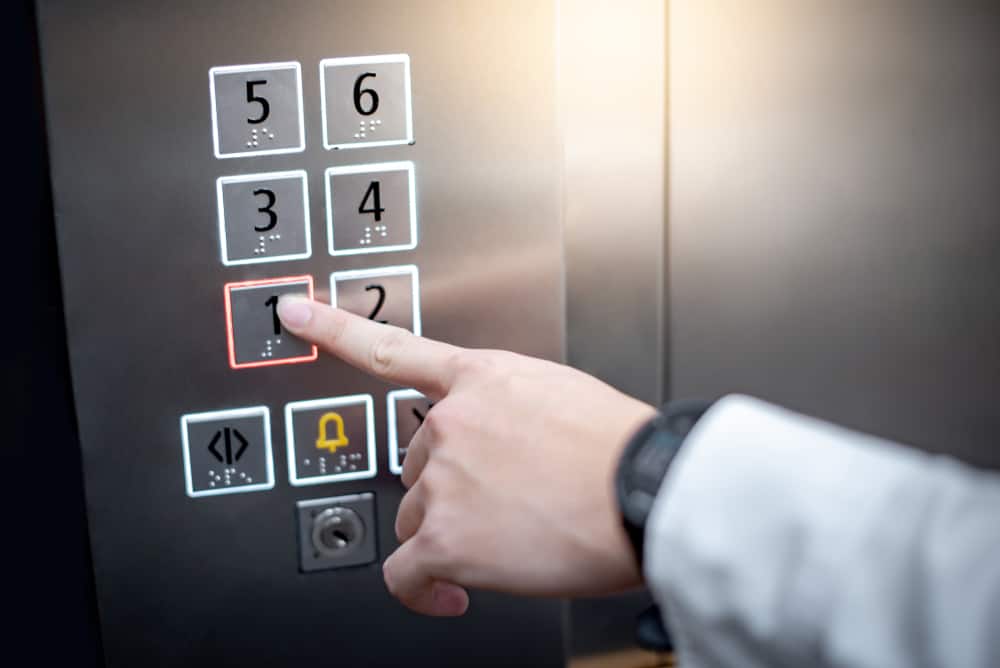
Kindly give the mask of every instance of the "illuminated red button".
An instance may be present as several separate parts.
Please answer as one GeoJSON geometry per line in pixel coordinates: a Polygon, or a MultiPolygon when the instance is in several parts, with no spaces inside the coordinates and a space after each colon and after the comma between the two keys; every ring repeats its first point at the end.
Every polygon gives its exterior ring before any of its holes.
{"type": "Polygon", "coordinates": [[[307,275],[229,283],[224,288],[229,364],[233,369],[237,369],[307,362],[317,359],[318,351],[316,347],[291,335],[283,329],[277,314],[277,305],[281,297],[294,294],[314,296],[312,276],[307,275]]]}

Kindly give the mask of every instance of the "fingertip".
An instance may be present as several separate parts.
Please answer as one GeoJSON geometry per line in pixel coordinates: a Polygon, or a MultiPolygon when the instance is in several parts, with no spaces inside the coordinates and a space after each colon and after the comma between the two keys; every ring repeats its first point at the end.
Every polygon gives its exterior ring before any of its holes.
{"type": "Polygon", "coordinates": [[[285,295],[278,300],[277,309],[278,316],[284,326],[293,332],[301,330],[308,326],[313,316],[313,301],[304,295],[285,295]]]}
{"type": "Polygon", "coordinates": [[[464,615],[469,607],[470,600],[467,590],[455,584],[438,581],[433,584],[432,593],[432,603],[435,615],[452,617],[464,615]]]}
{"type": "Polygon", "coordinates": [[[383,579],[389,593],[399,600],[404,606],[417,613],[429,616],[442,617],[457,617],[465,614],[469,607],[469,596],[466,590],[460,586],[452,583],[440,581],[432,581],[424,583],[410,591],[403,591],[399,589],[399,584],[395,579],[392,556],[383,563],[383,579]]]}

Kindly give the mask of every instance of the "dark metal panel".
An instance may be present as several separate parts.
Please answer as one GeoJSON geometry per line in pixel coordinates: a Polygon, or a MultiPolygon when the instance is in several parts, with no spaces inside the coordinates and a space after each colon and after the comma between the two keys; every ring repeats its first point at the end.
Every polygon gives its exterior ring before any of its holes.
{"type": "Polygon", "coordinates": [[[550,2],[299,2],[75,3],[41,2],[41,33],[59,244],[100,611],[108,665],[281,665],[315,659],[345,665],[561,665],[561,604],[476,593],[469,617],[448,621],[420,618],[405,611],[384,591],[378,566],[299,574],[294,502],[299,499],[375,491],[381,559],[393,548],[393,515],[403,489],[386,469],[384,387],[335,361],[232,372],[227,365],[221,286],[230,281],[311,273],[324,300],[330,271],[413,262],[421,269],[424,332],[459,344],[496,346],[561,360],[563,336],[562,249],[555,105],[554,10],[550,2]],[[221,160],[213,157],[208,96],[208,67],[288,60],[302,62],[307,150],[300,154],[221,160]],[[415,250],[383,256],[332,258],[325,252],[322,171],[328,166],[410,158],[416,163],[422,244],[415,250]],[[335,152],[322,150],[318,62],[325,57],[403,52],[412,56],[416,145],[335,152]],[[214,184],[218,176],[289,169],[308,170],[314,254],[310,260],[226,268],[219,263],[214,184]],[[292,489],[286,481],[282,407],[287,401],[371,391],[375,395],[380,475],[374,480],[292,489]],[[178,420],[182,413],[263,404],[271,408],[277,486],[271,491],[193,499],[185,497],[178,420]]]}
{"type": "Polygon", "coordinates": [[[671,3],[670,180],[671,379],[674,395],[715,395],[732,391],[749,392],[819,416],[984,465],[1000,467],[998,391],[1000,385],[1000,227],[997,223],[997,175],[1000,171],[1000,81],[1000,13],[995,2],[826,2],[715,0],[671,3]]]}

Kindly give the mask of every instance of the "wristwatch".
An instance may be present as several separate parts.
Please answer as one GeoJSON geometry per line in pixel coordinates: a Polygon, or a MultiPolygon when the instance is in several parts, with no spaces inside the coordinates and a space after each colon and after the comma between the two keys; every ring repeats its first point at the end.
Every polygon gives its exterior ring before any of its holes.
{"type": "Polygon", "coordinates": [[[615,480],[616,497],[625,530],[630,540],[636,560],[641,570],[643,565],[644,538],[646,522],[662,482],[666,475],[687,434],[700,417],[711,407],[712,402],[689,400],[677,400],[669,403],[655,416],[640,428],[627,444],[619,462],[615,480]]]}

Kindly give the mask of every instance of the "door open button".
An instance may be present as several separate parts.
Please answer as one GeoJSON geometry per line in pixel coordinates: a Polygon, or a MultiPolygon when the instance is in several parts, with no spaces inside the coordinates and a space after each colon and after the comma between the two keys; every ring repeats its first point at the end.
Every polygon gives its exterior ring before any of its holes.
{"type": "Polygon", "coordinates": [[[270,489],[274,486],[274,477],[270,430],[270,415],[267,407],[257,407],[188,414],[181,417],[181,430],[187,495],[193,498],[270,489]]]}

